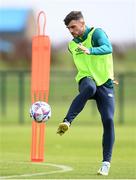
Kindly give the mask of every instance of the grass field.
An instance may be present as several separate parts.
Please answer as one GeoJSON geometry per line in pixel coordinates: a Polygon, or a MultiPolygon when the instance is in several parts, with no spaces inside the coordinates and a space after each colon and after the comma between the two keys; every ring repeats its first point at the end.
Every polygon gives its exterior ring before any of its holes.
{"type": "MultiPolygon", "coordinates": [[[[102,156],[101,141],[102,129],[101,125],[91,125],[85,126],[84,124],[82,127],[78,121],[75,121],[67,134],[61,137],[58,135],[56,133],[57,126],[50,125],[49,121],[46,127],[46,133],[45,156],[45,164],[41,165],[37,163],[35,165],[30,162],[30,156],[31,134],[31,125],[26,125],[22,126],[16,125],[2,125],[0,131],[1,142],[0,153],[0,176],[8,177],[12,179],[17,179],[21,178],[26,179],[32,178],[45,179],[96,179],[100,178],[104,179],[105,177],[98,176],[96,173],[101,163],[102,156]],[[61,172],[60,167],[56,166],[56,167],[49,164],[48,163],[67,166],[72,168],[73,170],[67,172],[61,172]]],[[[122,126],[116,125],[116,142],[114,148],[111,170],[109,176],[105,178],[111,178],[132,179],[136,178],[136,126],[122,126]]]]}

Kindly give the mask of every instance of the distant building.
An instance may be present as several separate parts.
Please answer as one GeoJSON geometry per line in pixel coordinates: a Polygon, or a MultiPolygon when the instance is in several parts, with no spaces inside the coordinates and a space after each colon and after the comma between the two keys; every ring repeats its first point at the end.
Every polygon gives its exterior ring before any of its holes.
{"type": "Polygon", "coordinates": [[[31,58],[31,41],[32,37],[35,33],[35,23],[33,10],[29,9],[8,9],[2,8],[4,9],[0,9],[0,51],[1,55],[0,59],[9,60],[19,60],[23,59],[30,60],[31,58]]]}

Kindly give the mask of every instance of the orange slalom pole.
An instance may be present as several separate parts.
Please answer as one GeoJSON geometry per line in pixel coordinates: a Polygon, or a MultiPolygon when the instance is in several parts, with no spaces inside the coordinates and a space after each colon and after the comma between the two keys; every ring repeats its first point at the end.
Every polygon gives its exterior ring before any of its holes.
{"type": "Polygon", "coordinates": [[[31,154],[31,158],[34,162],[36,158],[36,151],[37,137],[37,125],[35,121],[33,121],[32,124],[32,141],[31,154]]]}
{"type": "Polygon", "coordinates": [[[44,123],[42,123],[40,124],[39,133],[39,144],[38,149],[39,147],[38,152],[38,156],[41,161],[43,161],[44,153],[44,142],[45,128],[47,126],[44,126],[44,123]]]}
{"type": "MultiPolygon", "coordinates": [[[[46,20],[45,13],[42,11],[41,11],[38,16],[37,22],[38,26],[38,35],[33,37],[32,42],[32,65],[31,84],[31,95],[32,103],[36,102],[37,101],[44,101],[48,102],[49,89],[50,69],[50,40],[48,36],[43,34],[45,33],[45,28],[46,20]],[[41,36],[40,32],[40,16],[43,15],[44,18],[43,31],[41,36]]],[[[44,160],[44,153],[45,133],[45,123],[38,123],[34,121],[32,123],[32,135],[31,154],[31,161],[36,162],[40,162],[44,160]]]]}

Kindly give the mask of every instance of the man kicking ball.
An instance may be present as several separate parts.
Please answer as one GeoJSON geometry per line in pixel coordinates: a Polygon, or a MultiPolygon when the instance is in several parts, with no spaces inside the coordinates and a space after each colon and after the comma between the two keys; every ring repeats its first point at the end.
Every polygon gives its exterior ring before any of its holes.
{"type": "Polygon", "coordinates": [[[114,141],[114,124],[113,120],[114,112],[114,89],[113,85],[114,81],[113,69],[112,48],[111,44],[106,34],[102,29],[98,28],[90,27],[86,26],[82,13],[79,11],[72,11],[65,17],[64,22],[66,26],[72,35],[73,39],[69,44],[69,50],[71,53],[78,72],[76,78],[76,80],[79,86],[79,93],[72,102],[67,114],[62,123],[60,123],[57,132],[58,134],[62,135],[68,130],[76,116],[82,111],[87,101],[93,99],[96,101],[97,107],[100,113],[103,126],[103,139],[102,143],[103,147],[103,156],[102,165],[98,172],[99,175],[108,175],[110,167],[112,152],[114,141]]]}

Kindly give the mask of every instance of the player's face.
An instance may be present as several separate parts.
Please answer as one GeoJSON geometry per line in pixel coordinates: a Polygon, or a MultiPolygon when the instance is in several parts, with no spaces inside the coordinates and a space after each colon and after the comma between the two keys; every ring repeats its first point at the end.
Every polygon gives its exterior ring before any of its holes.
{"type": "Polygon", "coordinates": [[[78,37],[82,36],[85,30],[85,23],[83,19],[78,19],[80,20],[74,20],[70,21],[70,22],[67,27],[74,38],[77,37],[78,37]]]}

